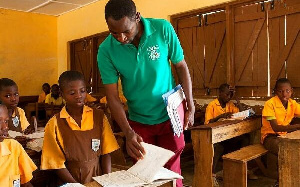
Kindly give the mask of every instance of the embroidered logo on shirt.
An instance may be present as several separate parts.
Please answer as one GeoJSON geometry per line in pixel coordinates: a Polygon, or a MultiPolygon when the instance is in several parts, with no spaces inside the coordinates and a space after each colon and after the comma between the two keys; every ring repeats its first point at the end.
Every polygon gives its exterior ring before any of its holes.
{"type": "Polygon", "coordinates": [[[160,58],[160,55],[159,46],[157,45],[153,46],[151,46],[147,48],[149,58],[152,60],[156,60],[160,58]]]}
{"type": "Polygon", "coordinates": [[[100,144],[100,140],[98,139],[92,139],[92,150],[95,151],[95,152],[99,150],[100,144]]]}

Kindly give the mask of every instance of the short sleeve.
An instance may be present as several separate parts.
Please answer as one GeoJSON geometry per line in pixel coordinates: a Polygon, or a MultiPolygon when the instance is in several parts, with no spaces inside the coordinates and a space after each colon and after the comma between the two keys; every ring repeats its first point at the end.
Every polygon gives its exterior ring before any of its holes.
{"type": "Polygon", "coordinates": [[[166,29],[166,38],[168,45],[169,48],[168,53],[168,57],[174,65],[182,61],[184,58],[183,50],[181,46],[180,42],[174,29],[170,22],[166,21],[165,25],[166,29]]]}
{"type": "MultiPolygon", "coordinates": [[[[43,145],[41,163],[41,168],[42,170],[53,169],[59,169],[66,168],[64,164],[66,160],[64,155],[57,141],[58,141],[57,133],[58,128],[57,127],[57,122],[56,117],[52,117],[49,121],[45,128],[45,132],[43,145]]],[[[62,147],[63,146],[61,141],[60,143],[62,147]]]]}
{"type": "Polygon", "coordinates": [[[37,168],[37,167],[31,159],[27,154],[21,145],[19,143],[18,148],[20,150],[20,154],[18,160],[20,174],[21,184],[23,184],[29,182],[33,177],[32,172],[36,170],[37,168]]]}
{"type": "Polygon", "coordinates": [[[300,117],[300,104],[295,101],[296,108],[295,109],[295,115],[296,117],[300,117]]]}
{"type": "Polygon", "coordinates": [[[118,82],[119,77],[118,72],[112,63],[111,59],[109,58],[108,53],[104,52],[107,50],[100,46],[98,50],[97,58],[98,66],[103,84],[113,84],[118,82]]]}
{"type": "Polygon", "coordinates": [[[110,153],[120,148],[113,133],[107,118],[104,114],[103,121],[103,128],[101,142],[101,149],[102,147],[101,153],[102,155],[110,153]]]}
{"type": "Polygon", "coordinates": [[[19,108],[18,109],[18,113],[19,111],[21,126],[23,132],[30,124],[27,119],[25,115],[25,113],[23,109],[19,108]]]}
{"type": "Polygon", "coordinates": [[[264,106],[262,113],[262,116],[265,117],[272,116],[276,116],[275,113],[274,106],[272,102],[271,101],[267,101],[264,106]]]}
{"type": "Polygon", "coordinates": [[[208,121],[214,118],[213,110],[213,108],[212,104],[208,104],[207,108],[206,106],[205,119],[205,124],[208,124],[210,122],[208,121]]]}

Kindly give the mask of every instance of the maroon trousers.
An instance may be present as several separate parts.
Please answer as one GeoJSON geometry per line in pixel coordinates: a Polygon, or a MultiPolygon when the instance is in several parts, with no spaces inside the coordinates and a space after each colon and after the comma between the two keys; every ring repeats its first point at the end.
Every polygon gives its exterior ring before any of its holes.
{"type": "MultiPolygon", "coordinates": [[[[184,148],[185,144],[184,140],[184,136],[185,135],[181,134],[180,137],[174,136],[174,134],[171,125],[170,120],[168,120],[162,123],[154,125],[149,125],[141,124],[141,123],[129,120],[129,123],[133,130],[142,137],[144,142],[151,144],[170,150],[174,152],[175,154],[165,165],[166,168],[171,170],[177,173],[181,174],[180,160],[180,156],[184,148]]],[[[181,187],[183,186],[182,181],[181,179],[176,181],[176,185],[177,187],[181,187]]]]}

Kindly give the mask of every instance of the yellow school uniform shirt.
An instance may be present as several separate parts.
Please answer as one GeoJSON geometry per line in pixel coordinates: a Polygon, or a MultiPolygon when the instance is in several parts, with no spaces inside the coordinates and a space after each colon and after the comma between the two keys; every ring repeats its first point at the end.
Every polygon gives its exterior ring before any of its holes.
{"type": "Polygon", "coordinates": [[[0,186],[3,187],[13,187],[13,181],[16,180],[20,179],[21,184],[23,184],[29,182],[33,177],[32,172],[38,168],[36,166],[27,154],[21,145],[16,140],[12,139],[4,139],[3,142],[0,142],[0,186]]]}
{"type": "Polygon", "coordinates": [[[300,117],[300,104],[295,101],[296,100],[290,99],[288,101],[288,106],[286,110],[278,96],[274,96],[265,103],[262,113],[262,118],[261,139],[261,143],[263,143],[264,138],[269,134],[280,134],[278,135],[286,134],[286,132],[279,132],[275,133],[272,128],[270,122],[267,120],[276,119],[278,125],[282,125],[285,126],[290,125],[290,123],[294,117],[300,117]]]}
{"type": "Polygon", "coordinates": [[[45,92],[44,92],[40,94],[38,98],[38,103],[43,103],[45,101],[46,97],[46,96],[45,92]]]}
{"type": "Polygon", "coordinates": [[[215,118],[220,115],[229,112],[235,113],[239,112],[239,109],[236,107],[232,101],[230,101],[227,103],[225,108],[221,108],[223,107],[221,106],[218,99],[214,99],[216,100],[211,101],[208,105],[206,109],[205,116],[205,124],[208,124],[211,119],[215,118]]]}
{"type": "MultiPolygon", "coordinates": [[[[41,170],[54,169],[58,169],[65,168],[65,162],[66,160],[64,155],[57,142],[58,140],[64,150],[64,146],[62,136],[58,129],[56,115],[49,120],[49,121],[45,128],[45,132],[44,139],[42,154],[41,163],[41,170]]],[[[64,106],[60,113],[61,118],[65,118],[68,124],[72,130],[79,130],[84,131],[93,129],[93,111],[90,107],[84,106],[83,111],[81,125],[81,129],[77,124],[75,120],[68,114],[64,106]]],[[[100,143],[101,145],[101,153],[102,155],[110,153],[118,149],[119,146],[111,129],[110,125],[106,116],[104,115],[103,121],[103,125],[102,138],[100,143]]]]}
{"type": "Polygon", "coordinates": [[[65,104],[65,102],[63,98],[61,96],[56,99],[55,100],[52,96],[51,98],[51,93],[46,95],[45,103],[49,104],[53,103],[53,105],[60,105],[65,104]]]}
{"type": "MultiPolygon", "coordinates": [[[[17,109],[20,117],[19,121],[20,119],[21,127],[22,131],[24,131],[30,124],[27,119],[24,111],[22,108],[17,107],[17,109]]],[[[15,117],[16,113],[15,115],[15,111],[12,116],[13,117],[15,117]]]]}
{"type": "Polygon", "coordinates": [[[88,102],[93,102],[97,100],[97,99],[92,96],[91,95],[87,93],[86,96],[85,103],[88,102]]]}

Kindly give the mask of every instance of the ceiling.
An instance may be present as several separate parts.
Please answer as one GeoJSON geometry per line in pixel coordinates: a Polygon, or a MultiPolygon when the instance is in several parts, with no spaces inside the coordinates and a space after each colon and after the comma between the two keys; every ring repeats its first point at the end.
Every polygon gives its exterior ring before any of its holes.
{"type": "Polygon", "coordinates": [[[71,11],[82,7],[97,1],[100,1],[98,0],[0,0],[0,8],[15,10],[19,11],[37,13],[49,15],[58,16],[71,11]]]}

